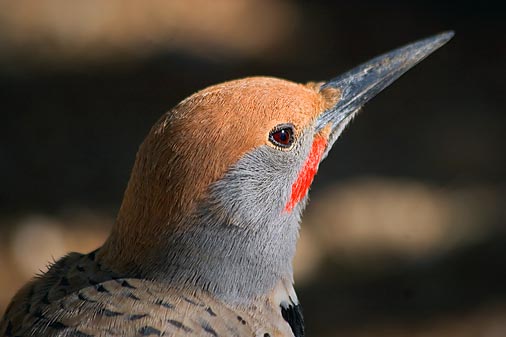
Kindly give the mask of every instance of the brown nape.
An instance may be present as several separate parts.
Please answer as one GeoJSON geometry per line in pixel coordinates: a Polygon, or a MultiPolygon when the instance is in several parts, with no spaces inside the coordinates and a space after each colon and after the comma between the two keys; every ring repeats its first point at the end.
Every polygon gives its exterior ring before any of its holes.
{"type": "MultiPolygon", "coordinates": [[[[115,271],[128,271],[143,263],[143,258],[149,250],[157,248],[163,234],[170,233],[183,224],[182,220],[192,214],[197,201],[202,200],[210,184],[220,179],[228,169],[246,153],[261,145],[268,144],[268,135],[274,126],[283,123],[293,123],[298,133],[310,124],[322,112],[334,104],[339,96],[339,91],[327,89],[319,91],[320,85],[302,85],[274,78],[254,77],[219,84],[205,89],[184,100],[159,120],[153,127],[138,151],[135,163],[113,231],[100,254],[104,262],[115,271]]],[[[185,226],[192,223],[185,221],[185,226]]]]}

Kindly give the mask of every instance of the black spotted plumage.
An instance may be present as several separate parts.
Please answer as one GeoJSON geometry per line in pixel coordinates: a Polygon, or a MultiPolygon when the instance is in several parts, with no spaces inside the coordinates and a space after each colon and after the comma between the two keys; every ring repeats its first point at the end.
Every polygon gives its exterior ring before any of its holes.
{"type": "Polygon", "coordinates": [[[283,318],[287,321],[290,326],[295,337],[305,337],[305,331],[304,322],[301,305],[296,305],[291,303],[285,306],[281,305],[281,311],[283,318]]]}
{"type": "Polygon", "coordinates": [[[165,284],[142,279],[128,278],[101,270],[94,259],[82,254],[71,254],[54,264],[46,274],[36,279],[22,290],[7,311],[0,325],[0,336],[28,336],[61,337],[74,336],[78,337],[105,336],[117,337],[124,336],[205,336],[212,337],[227,336],[231,337],[250,336],[260,325],[268,331],[274,329],[271,325],[254,319],[245,312],[236,312],[212,299],[204,292],[182,292],[165,284]],[[84,267],[84,272],[74,268],[78,265],[84,267]],[[97,283],[89,282],[92,273],[97,283]],[[235,319],[241,317],[240,322],[235,319]]]}

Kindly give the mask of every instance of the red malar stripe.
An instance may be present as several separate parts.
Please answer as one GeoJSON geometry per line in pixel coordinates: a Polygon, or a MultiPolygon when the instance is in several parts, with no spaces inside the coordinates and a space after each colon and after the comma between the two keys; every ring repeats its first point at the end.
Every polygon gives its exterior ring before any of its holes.
{"type": "Polygon", "coordinates": [[[316,136],[313,142],[311,150],[299,174],[297,179],[292,186],[292,191],[290,199],[285,206],[285,211],[290,212],[295,206],[299,202],[304,198],[313,180],[316,173],[323,154],[327,145],[327,140],[321,136],[316,136]]]}

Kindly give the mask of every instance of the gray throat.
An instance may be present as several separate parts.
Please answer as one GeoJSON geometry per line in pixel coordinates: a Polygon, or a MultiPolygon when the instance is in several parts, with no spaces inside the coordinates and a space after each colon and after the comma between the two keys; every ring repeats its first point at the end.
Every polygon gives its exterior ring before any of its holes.
{"type": "Polygon", "coordinates": [[[230,224],[208,222],[201,226],[194,226],[190,229],[174,233],[167,241],[167,248],[163,257],[154,255],[149,274],[168,282],[172,285],[192,286],[209,291],[219,298],[226,302],[240,304],[267,293],[275,287],[279,280],[293,281],[292,265],[298,233],[298,223],[290,223],[272,224],[272,231],[252,231],[230,224]]]}
{"type": "Polygon", "coordinates": [[[173,285],[194,286],[208,290],[223,301],[236,304],[245,303],[272,290],[280,280],[293,283],[292,265],[298,237],[301,214],[306,202],[307,197],[296,205],[291,212],[283,210],[291,194],[291,188],[309,151],[309,146],[296,149],[297,155],[263,146],[246,155],[220,180],[211,186],[209,197],[201,205],[191,219],[185,219],[192,224],[188,226],[184,223],[163,240],[165,247],[152,250],[155,255],[149,257],[149,270],[142,271],[151,277],[164,280],[173,285]]]}

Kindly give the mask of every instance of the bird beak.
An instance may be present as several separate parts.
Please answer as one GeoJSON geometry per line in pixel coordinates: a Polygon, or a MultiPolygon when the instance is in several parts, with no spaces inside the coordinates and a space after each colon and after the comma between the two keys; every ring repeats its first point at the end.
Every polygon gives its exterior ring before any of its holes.
{"type": "Polygon", "coordinates": [[[316,131],[318,132],[330,124],[329,146],[333,143],[353,116],[362,106],[406,72],[426,57],[446,43],[453,37],[454,33],[449,31],[410,44],[377,57],[327,82],[321,86],[320,92],[326,88],[334,88],[340,90],[340,97],[337,103],[331,108],[319,115],[316,121],[316,131]]]}

